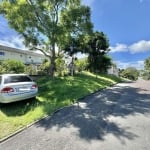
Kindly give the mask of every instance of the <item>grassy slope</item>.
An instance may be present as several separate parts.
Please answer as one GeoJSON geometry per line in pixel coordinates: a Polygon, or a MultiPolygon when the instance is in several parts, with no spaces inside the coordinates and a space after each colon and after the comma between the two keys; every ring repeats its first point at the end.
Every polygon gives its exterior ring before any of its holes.
{"type": "Polygon", "coordinates": [[[69,77],[55,78],[52,80],[47,77],[42,78],[37,81],[39,86],[39,92],[38,96],[36,100],[30,100],[24,101],[8,104],[2,106],[0,112],[0,138],[2,138],[10,134],[36,120],[48,114],[50,114],[59,108],[69,105],[76,101],[80,98],[99,89],[102,89],[121,81],[119,79],[112,76],[96,76],[92,74],[88,73],[83,73],[85,74],[81,74],[74,77],[69,77]]]}

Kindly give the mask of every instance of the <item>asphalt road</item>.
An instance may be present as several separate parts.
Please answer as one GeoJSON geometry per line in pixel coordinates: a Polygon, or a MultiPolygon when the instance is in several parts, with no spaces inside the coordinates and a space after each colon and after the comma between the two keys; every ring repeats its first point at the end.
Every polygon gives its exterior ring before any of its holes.
{"type": "Polygon", "coordinates": [[[0,150],[150,150],[150,81],[139,80],[139,81],[131,83],[125,83],[119,84],[109,89],[98,92],[92,95],[87,97],[79,103],[72,106],[59,111],[52,116],[45,119],[37,123],[20,133],[1,143],[0,144],[0,150]]]}

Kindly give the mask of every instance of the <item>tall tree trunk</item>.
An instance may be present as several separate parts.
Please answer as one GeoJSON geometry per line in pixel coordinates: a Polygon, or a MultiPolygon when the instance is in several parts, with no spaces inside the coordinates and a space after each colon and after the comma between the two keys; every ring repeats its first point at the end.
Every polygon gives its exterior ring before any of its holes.
{"type": "Polygon", "coordinates": [[[54,74],[56,69],[55,58],[56,58],[55,55],[55,44],[53,44],[52,49],[51,53],[52,51],[51,55],[52,54],[50,58],[51,63],[50,64],[50,68],[49,73],[50,77],[54,77],[54,74]]]}

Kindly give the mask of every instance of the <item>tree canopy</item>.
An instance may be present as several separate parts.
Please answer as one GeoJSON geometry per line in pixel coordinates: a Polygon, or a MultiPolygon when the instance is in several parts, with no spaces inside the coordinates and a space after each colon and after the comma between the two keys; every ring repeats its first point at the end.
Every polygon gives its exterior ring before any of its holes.
{"type": "Polygon", "coordinates": [[[102,32],[94,32],[92,36],[90,38],[87,45],[88,45],[88,52],[89,54],[88,58],[89,66],[90,71],[95,72],[105,73],[110,66],[111,64],[111,59],[107,54],[109,51],[109,41],[105,34],[102,32]]]}
{"type": "Polygon", "coordinates": [[[33,49],[37,49],[41,50],[44,54],[50,58],[50,70],[49,72],[52,77],[55,71],[56,47],[60,48],[63,47],[64,43],[69,43],[71,38],[81,36],[92,32],[92,24],[90,18],[91,13],[90,12],[90,8],[81,4],[80,0],[3,0],[0,4],[0,13],[4,15],[4,16],[8,21],[9,25],[17,31],[20,35],[24,37],[25,41],[25,45],[33,49]]]}

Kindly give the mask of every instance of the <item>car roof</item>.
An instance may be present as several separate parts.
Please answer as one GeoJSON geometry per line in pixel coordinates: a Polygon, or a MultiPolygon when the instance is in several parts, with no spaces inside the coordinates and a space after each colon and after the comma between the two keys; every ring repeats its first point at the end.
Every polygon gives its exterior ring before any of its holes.
{"type": "Polygon", "coordinates": [[[0,76],[28,76],[28,74],[1,74],[0,76]]]}

